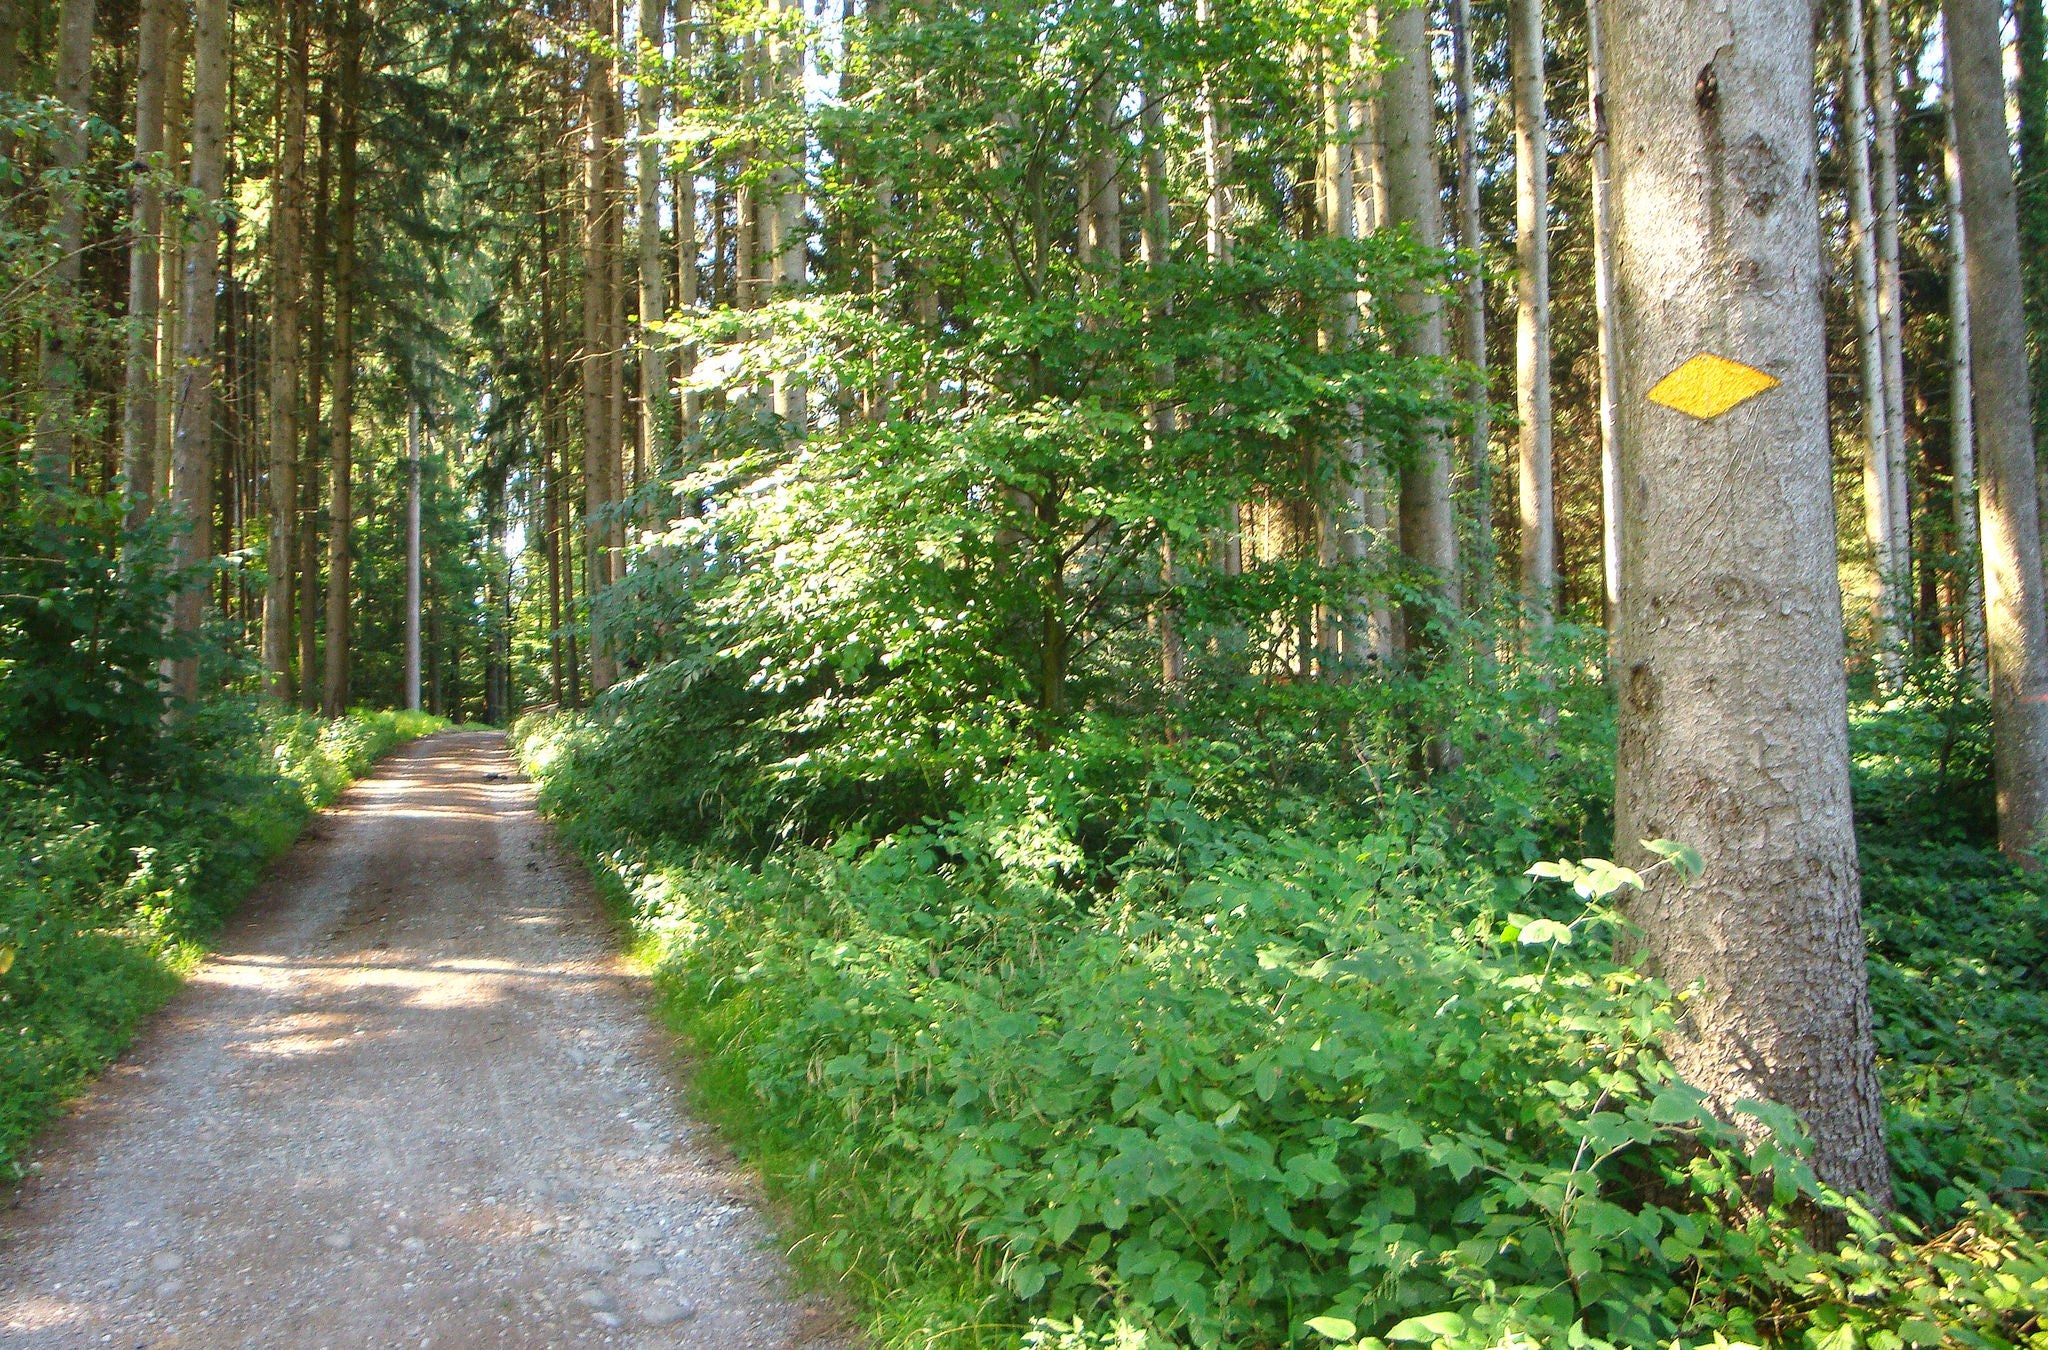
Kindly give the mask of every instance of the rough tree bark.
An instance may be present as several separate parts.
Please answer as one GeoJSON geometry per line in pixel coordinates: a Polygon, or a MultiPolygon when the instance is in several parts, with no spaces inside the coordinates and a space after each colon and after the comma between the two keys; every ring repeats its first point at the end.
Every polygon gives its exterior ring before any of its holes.
{"type": "MultiPolygon", "coordinates": [[[[607,468],[609,398],[607,391],[607,243],[606,103],[611,99],[608,65],[594,52],[586,57],[582,106],[583,134],[582,349],[579,361],[582,394],[585,495],[586,603],[593,604],[610,582],[610,552],[605,546],[607,529],[599,523],[608,506],[611,475],[607,468]]],[[[615,682],[616,674],[609,647],[593,618],[590,643],[592,693],[600,693],[615,682]]],[[[610,0],[597,0],[592,9],[601,27],[611,10],[610,0]]]]}
{"type": "MultiPolygon", "coordinates": [[[[1827,412],[1813,108],[1813,14],[1808,0],[1646,0],[1611,9],[1608,101],[1614,166],[1623,520],[1616,839],[1627,861],[1652,861],[1635,841],[1663,837],[1695,846],[1707,861],[1704,875],[1689,881],[1662,870],[1628,906],[1654,970],[1676,989],[1699,983],[1666,1047],[1679,1071],[1725,1112],[1740,1099],[1772,1099],[1797,1111],[1814,1130],[1818,1175],[1887,1208],[1890,1192],[1869,1008],[1848,772],[1845,679],[1827,412]],[[1743,362],[1773,382],[1746,401],[1687,398],[1687,361],[1743,362]]],[[[1747,377],[1726,366],[1692,390],[1708,396],[1747,377]]]]}
{"type": "Polygon", "coordinates": [[[1899,594],[1896,602],[1903,649],[1912,646],[1915,590],[1911,576],[1914,560],[1909,461],[1905,437],[1903,347],[1896,78],[1889,0],[1871,0],[1870,15],[1873,125],[1876,156],[1873,204],[1876,230],[1879,328],[1887,438],[1887,506],[1893,525],[1893,551],[1898,562],[1899,594]]]}
{"type": "MultiPolygon", "coordinates": [[[[215,369],[215,298],[219,282],[219,231],[216,215],[223,185],[225,112],[231,26],[228,0],[196,0],[189,188],[197,202],[189,220],[180,306],[183,332],[173,403],[171,504],[177,519],[189,527],[179,534],[173,558],[180,568],[197,568],[211,556],[215,369]]],[[[180,591],[173,601],[172,628],[182,635],[195,636],[200,628],[208,592],[202,582],[180,591]]],[[[198,659],[195,654],[172,663],[168,680],[173,696],[189,704],[198,698],[198,659]]]]}
{"type": "Polygon", "coordinates": [[[282,702],[291,699],[291,628],[294,575],[293,562],[297,499],[295,476],[298,455],[299,361],[306,105],[310,41],[307,0],[294,0],[286,6],[287,50],[279,164],[272,183],[272,251],[273,303],[270,342],[270,443],[267,583],[262,614],[262,659],[269,693],[282,702]]]}
{"type": "Polygon", "coordinates": [[[406,514],[403,691],[406,707],[410,712],[421,709],[421,408],[415,393],[408,398],[406,440],[406,514]]]}
{"type": "Polygon", "coordinates": [[[86,220],[85,165],[89,146],[94,0],[61,0],[53,92],[67,112],[60,131],[50,138],[50,168],[57,174],[48,196],[49,233],[55,257],[44,282],[46,313],[41,326],[38,375],[41,396],[34,432],[33,461],[37,474],[48,484],[68,484],[71,476],[80,384],[79,351],[84,335],[82,298],[79,294],[86,220]]]}
{"type": "Polygon", "coordinates": [[[123,399],[122,485],[130,527],[139,525],[152,508],[158,452],[157,357],[161,238],[163,225],[162,192],[156,177],[164,149],[166,79],[170,44],[170,0],[143,0],[137,31],[137,64],[133,136],[135,154],[130,195],[131,236],[129,245],[128,320],[123,399]]]}
{"type": "Polygon", "coordinates": [[[1517,242],[1517,380],[1520,577],[1523,600],[1537,633],[1548,632],[1552,620],[1556,572],[1552,448],[1548,131],[1544,87],[1543,0],[1511,0],[1509,17],[1516,160],[1517,242]]]}
{"type": "Polygon", "coordinates": [[[1966,234],[1971,368],[1979,482],[1980,528],[2000,847],[2011,858],[2029,864],[2048,802],[2048,622],[2044,622],[2043,587],[2023,297],[2011,279],[2022,275],[2013,169],[2008,146],[1998,0],[1943,0],[1966,234]]]}

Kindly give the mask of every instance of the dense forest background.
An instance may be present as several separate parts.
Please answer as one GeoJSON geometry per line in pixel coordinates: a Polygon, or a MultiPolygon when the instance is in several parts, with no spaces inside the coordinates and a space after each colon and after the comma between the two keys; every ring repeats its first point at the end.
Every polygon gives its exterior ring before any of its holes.
{"type": "Polygon", "coordinates": [[[119,1042],[263,858],[378,747],[451,719],[509,726],[547,805],[603,880],[700,1056],[699,1097],[788,1206],[808,1269],[860,1299],[878,1345],[1041,1345],[2043,1345],[2048,1032],[2048,666],[2038,456],[2048,424],[2048,27],[2040,0],[1359,5],[1282,0],[1020,4],[666,0],[0,0],[0,1027],[0,1147],[12,1151],[119,1042]]]}

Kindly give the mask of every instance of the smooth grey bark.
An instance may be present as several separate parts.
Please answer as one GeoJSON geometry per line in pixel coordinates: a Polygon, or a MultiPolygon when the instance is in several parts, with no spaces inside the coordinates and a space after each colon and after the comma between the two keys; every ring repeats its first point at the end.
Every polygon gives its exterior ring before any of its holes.
{"type": "Polygon", "coordinates": [[[1589,169],[1598,381],[1597,414],[1600,441],[1603,598],[1602,621],[1608,633],[1610,657],[1617,627],[1620,579],[1620,523],[1622,510],[1619,487],[1618,436],[1619,342],[1614,323],[1610,140],[1605,101],[1606,73],[1602,0],[1587,0],[1587,89],[1590,142],[1589,169]]]}
{"type": "MultiPolygon", "coordinates": [[[[800,135],[782,148],[782,159],[772,175],[775,191],[771,210],[772,256],[768,261],[771,283],[781,298],[787,298],[808,284],[808,245],[804,181],[805,139],[800,135]]],[[[786,28],[778,33],[771,47],[770,77],[778,95],[802,104],[804,47],[786,28]]],[[[798,374],[784,372],[776,377],[773,390],[775,411],[797,438],[805,435],[809,426],[807,385],[798,374]]],[[[789,17],[785,22],[799,22],[803,13],[802,0],[770,0],[774,9],[789,17]]]]}
{"type": "Polygon", "coordinates": [[[408,399],[406,441],[406,525],[403,692],[407,710],[417,712],[421,707],[421,572],[422,568],[421,529],[421,408],[415,394],[408,399]]]}
{"type": "Polygon", "coordinates": [[[1983,589],[1979,565],[1978,504],[1970,358],[1970,316],[1967,271],[1967,231],[1956,145],[1956,132],[1950,90],[1943,89],[1943,105],[1945,128],[1944,163],[1949,243],[1950,399],[1949,404],[1953,518],[1962,573],[1962,666],[1980,685],[1984,679],[1983,589]]]}
{"type": "Polygon", "coordinates": [[[1676,1068],[1725,1113],[1743,1099],[1772,1099],[1797,1111],[1813,1130],[1818,1175],[1887,1209],[1891,1194],[1871,1025],[1849,781],[1844,659],[1831,480],[1813,100],[1813,9],[1784,0],[1643,0],[1611,9],[1608,103],[1613,156],[1623,502],[1616,836],[1621,857],[1637,867],[1654,860],[1635,841],[1665,837],[1696,847],[1707,866],[1690,882],[1661,868],[1626,906],[1654,971],[1674,989],[1698,986],[1665,1046],[1676,1068]],[[1748,364],[1780,383],[1710,419],[1649,400],[1660,380],[1702,353],[1748,364]]]}
{"type": "Polygon", "coordinates": [[[1552,442],[1548,133],[1544,87],[1543,0],[1511,0],[1509,18],[1516,159],[1517,243],[1517,366],[1519,551],[1521,592],[1536,631],[1547,632],[1552,621],[1556,572],[1552,442]]]}
{"type": "Polygon", "coordinates": [[[328,441],[329,521],[324,660],[321,708],[326,717],[338,717],[346,711],[350,682],[352,577],[353,485],[354,300],[356,291],[357,228],[361,81],[362,14],[355,0],[343,0],[336,99],[333,318],[330,430],[328,441]]]}
{"type": "Polygon", "coordinates": [[[53,92],[67,112],[60,132],[50,137],[50,167],[54,174],[48,200],[49,232],[55,257],[44,282],[46,310],[40,332],[38,376],[41,397],[34,430],[33,463],[37,474],[48,484],[67,484],[71,476],[75,440],[84,316],[80,294],[86,214],[85,166],[89,144],[92,45],[95,11],[94,0],[61,0],[53,92]]]}
{"type": "MultiPolygon", "coordinates": [[[[223,184],[226,95],[231,27],[228,0],[195,0],[190,187],[196,202],[187,224],[181,304],[182,340],[173,400],[171,504],[176,518],[187,527],[177,536],[173,559],[180,568],[197,568],[210,558],[214,455],[215,299],[219,283],[219,230],[217,219],[223,184]]],[[[184,588],[173,600],[172,627],[190,637],[200,630],[207,592],[203,583],[184,588]]],[[[198,658],[192,655],[173,663],[168,673],[172,695],[190,704],[198,696],[198,658]]]]}
{"type": "MultiPolygon", "coordinates": [[[[1434,102],[1430,88],[1429,41],[1424,10],[1405,4],[1382,16],[1383,43],[1394,64],[1385,73],[1380,115],[1386,165],[1388,224],[1408,226],[1424,249],[1442,247],[1442,211],[1434,143],[1434,102]]],[[[1415,428],[1416,452],[1400,479],[1400,536],[1404,554],[1434,574],[1436,590],[1445,606],[1456,610],[1460,601],[1457,529],[1451,490],[1451,448],[1443,426],[1432,423],[1415,428]]],[[[1439,359],[1447,354],[1441,298],[1430,290],[1412,290],[1395,298],[1406,319],[1400,345],[1405,355],[1439,359]]],[[[1413,611],[1403,627],[1411,648],[1419,642],[1427,614],[1413,611]]]]}
{"type": "Polygon", "coordinates": [[[130,192],[130,233],[126,347],[123,391],[122,484],[130,527],[138,526],[152,508],[159,445],[158,372],[159,269],[163,227],[162,195],[157,175],[163,167],[167,68],[170,63],[172,0],[143,0],[137,31],[137,63],[133,132],[134,154],[130,192]]]}
{"type": "Polygon", "coordinates": [[[291,643],[297,498],[296,475],[299,433],[303,191],[306,136],[306,104],[310,40],[306,0],[295,0],[286,7],[287,39],[279,162],[272,183],[271,259],[273,283],[273,304],[270,337],[270,441],[267,582],[262,612],[262,661],[269,694],[281,701],[291,700],[291,643]]]}
{"type": "Polygon", "coordinates": [[[1863,469],[1865,531],[1874,556],[1880,673],[1886,690],[1898,687],[1903,651],[1899,588],[1910,563],[1902,567],[1900,526],[1892,508],[1892,437],[1887,414],[1890,404],[1885,385],[1882,327],[1879,308],[1872,179],[1869,149],[1866,48],[1860,0],[1842,0],[1846,62],[1841,78],[1841,113],[1850,164],[1849,218],[1865,451],[1863,469]]]}
{"type": "Polygon", "coordinates": [[[1998,0],[1944,0],[1943,11],[1965,216],[1970,318],[1970,355],[1979,482],[1980,530],[2000,847],[2010,857],[2029,866],[2048,803],[2048,623],[2044,623],[2042,572],[2023,291],[2014,177],[2007,130],[1998,0]]]}
{"type": "Polygon", "coordinates": [[[661,151],[658,139],[662,87],[646,68],[657,62],[663,49],[666,0],[639,0],[639,73],[635,80],[638,147],[636,191],[638,260],[640,444],[642,461],[651,470],[666,467],[674,424],[672,391],[667,375],[665,350],[648,325],[666,318],[665,274],[660,220],[661,151]]]}
{"type": "Polygon", "coordinates": [[[1461,285],[1462,357],[1473,372],[1465,393],[1472,419],[1466,453],[1477,516],[1473,530],[1474,552],[1470,570],[1474,608],[1485,607],[1493,581],[1494,554],[1490,410],[1491,396],[1488,368],[1486,293],[1477,134],[1474,110],[1474,84],[1470,0],[1452,0],[1451,11],[1455,97],[1454,132],[1458,182],[1458,244],[1474,256],[1461,285]]]}

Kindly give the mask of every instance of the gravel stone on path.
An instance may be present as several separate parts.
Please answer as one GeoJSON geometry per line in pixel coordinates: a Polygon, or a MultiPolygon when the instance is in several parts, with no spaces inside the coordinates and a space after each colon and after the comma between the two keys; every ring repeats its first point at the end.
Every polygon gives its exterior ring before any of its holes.
{"type": "Polygon", "coordinates": [[[711,1136],[686,1118],[669,1044],[650,1016],[644,975],[628,966],[578,867],[559,853],[498,733],[451,732],[403,746],[322,815],[252,897],[212,958],[37,1149],[26,1181],[0,1212],[0,1343],[14,1350],[146,1345],[149,1350],[390,1346],[528,1350],[574,1345],[701,1350],[843,1350],[854,1342],[836,1308],[793,1295],[756,1210],[754,1181],[700,1142],[711,1136]]]}

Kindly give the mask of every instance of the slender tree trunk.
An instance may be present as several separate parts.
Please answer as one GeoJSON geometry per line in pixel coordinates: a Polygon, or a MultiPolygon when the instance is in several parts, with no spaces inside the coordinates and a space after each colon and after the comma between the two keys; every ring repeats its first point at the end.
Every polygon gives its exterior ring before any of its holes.
{"type": "Polygon", "coordinates": [[[334,294],[329,461],[330,508],[322,712],[336,718],[346,711],[350,683],[354,340],[358,151],[360,108],[362,21],[356,0],[342,0],[337,100],[334,294]]]}
{"type": "MultiPolygon", "coordinates": [[[[1441,203],[1434,146],[1434,101],[1430,90],[1429,43],[1425,12],[1406,5],[1391,10],[1382,18],[1385,45],[1396,62],[1386,73],[1381,112],[1387,171],[1389,223],[1409,225],[1423,248],[1437,249],[1442,243],[1441,203]]],[[[1451,450],[1442,426],[1432,423],[1415,427],[1416,452],[1400,479],[1400,528],[1403,553],[1433,574],[1436,594],[1445,609],[1456,610],[1460,605],[1456,523],[1451,492],[1451,450]]],[[[1400,342],[1404,355],[1441,360],[1447,353],[1440,297],[1432,290],[1417,290],[1396,297],[1399,309],[1411,320],[1400,342]]],[[[1410,648],[1421,645],[1430,614],[1426,607],[1412,607],[1403,628],[1410,648]]]]}
{"type": "Polygon", "coordinates": [[[311,712],[319,708],[321,689],[315,673],[320,668],[318,639],[321,574],[319,539],[320,479],[323,378],[327,363],[326,303],[333,116],[332,80],[323,73],[318,123],[318,163],[311,209],[310,279],[308,289],[305,394],[301,424],[304,430],[304,471],[302,475],[299,562],[299,691],[301,705],[311,712]]]}
{"type": "Polygon", "coordinates": [[[1881,684],[1888,690],[1896,687],[1902,671],[1901,587],[1910,585],[1902,573],[1899,549],[1900,529],[1892,508],[1891,436],[1886,411],[1889,405],[1884,378],[1882,330],[1879,307],[1866,86],[1865,41],[1860,0],[1841,0],[1847,58],[1842,77],[1842,120],[1850,163],[1849,214],[1858,336],[1857,340],[1866,449],[1863,466],[1866,534],[1874,556],[1881,684]]]}
{"type": "MultiPolygon", "coordinates": [[[[29,0],[0,0],[0,94],[16,93],[20,72],[19,36],[29,0]]],[[[12,160],[15,155],[15,140],[11,130],[0,128],[0,159],[12,160]]]]}
{"type": "Polygon", "coordinates": [[[1949,244],[1950,416],[1951,493],[1960,586],[1961,668],[1981,685],[1985,677],[1982,574],[1979,565],[1978,501],[1970,355],[1971,331],[1967,269],[1967,236],[1951,89],[1943,89],[1945,132],[1944,159],[1949,244]]]}
{"type": "Polygon", "coordinates": [[[1474,84],[1470,0],[1452,0],[1451,13],[1455,92],[1455,151],[1458,170],[1458,244],[1474,256],[1461,285],[1462,357],[1474,373],[1465,393],[1473,416],[1467,454],[1476,515],[1473,529],[1474,555],[1469,566],[1474,608],[1484,608],[1490,601],[1494,563],[1489,363],[1477,129],[1474,108],[1474,84]]]}
{"type": "Polygon", "coordinates": [[[406,709],[419,712],[421,705],[421,409],[416,395],[408,399],[406,445],[406,475],[407,479],[406,522],[404,651],[404,695],[406,709]]]}
{"type": "Polygon", "coordinates": [[[650,325],[665,318],[667,308],[660,218],[661,152],[659,141],[661,86],[645,70],[659,59],[663,48],[666,0],[638,0],[642,72],[635,82],[638,131],[637,222],[640,340],[639,345],[640,445],[643,464],[653,469],[668,467],[674,428],[672,392],[667,375],[665,354],[650,325]]]}
{"type": "MultiPolygon", "coordinates": [[[[677,254],[678,305],[685,310],[695,310],[700,298],[699,237],[697,227],[696,173],[693,165],[681,162],[673,172],[672,205],[677,254]]],[[[687,75],[694,69],[695,23],[694,0],[678,0],[675,43],[678,69],[687,75]]],[[[680,401],[680,431],[685,435],[695,433],[701,410],[700,394],[685,388],[680,401]]],[[[687,344],[678,352],[678,381],[686,387],[695,370],[697,351],[694,344],[687,344]]],[[[678,94],[678,110],[689,107],[678,94]]]]}
{"type": "Polygon", "coordinates": [[[1886,488],[1899,590],[1895,598],[1902,656],[1911,648],[1913,627],[1913,563],[1910,463],[1905,435],[1896,77],[1889,0],[1871,0],[1873,119],[1877,155],[1874,190],[1880,350],[1883,360],[1888,477],[1886,488]]]}
{"type": "MultiPolygon", "coordinates": [[[[1147,269],[1163,268],[1169,261],[1173,227],[1164,138],[1164,107],[1155,84],[1149,78],[1141,94],[1140,128],[1143,140],[1140,167],[1142,206],[1139,238],[1140,260],[1147,269]]],[[[1185,647],[1177,605],[1166,595],[1155,607],[1160,648],[1160,682],[1169,702],[1178,704],[1185,699],[1185,647]]],[[[1156,399],[1147,406],[1148,431],[1155,448],[1177,432],[1177,412],[1170,402],[1156,399]]],[[[1163,590],[1170,593],[1179,582],[1171,538],[1161,543],[1160,582],[1163,590]]],[[[1152,358],[1154,383],[1170,386],[1173,378],[1172,358],[1152,358]]],[[[1148,314],[1148,326],[1157,321],[1161,314],[1148,314]]]]}
{"type": "Polygon", "coordinates": [[[1587,74],[1588,118],[1591,131],[1590,168],[1598,390],[1598,423],[1600,436],[1603,585],[1603,625],[1607,631],[1611,663],[1618,622],[1622,513],[1618,461],[1619,342],[1614,319],[1610,141],[1605,99],[1606,68],[1603,35],[1602,0],[1587,0],[1587,74]]]}
{"type": "Polygon", "coordinates": [[[83,298],[80,294],[86,215],[85,167],[88,148],[95,0],[62,0],[58,21],[58,45],[52,90],[67,112],[60,131],[50,138],[51,168],[61,175],[49,193],[49,232],[55,257],[44,284],[47,312],[42,325],[39,359],[40,402],[35,427],[33,459],[38,476],[51,485],[69,485],[77,435],[80,349],[84,334],[83,298]]]}
{"type": "Polygon", "coordinates": [[[174,0],[143,0],[138,22],[134,130],[135,172],[130,191],[131,235],[129,253],[127,350],[124,377],[122,482],[130,527],[139,525],[152,508],[158,452],[157,356],[161,237],[163,230],[162,193],[155,176],[162,168],[165,126],[165,90],[172,27],[168,13],[174,0]]]}
{"type": "Polygon", "coordinates": [[[1552,483],[1551,340],[1549,281],[1549,178],[1542,0],[1512,0],[1510,11],[1512,86],[1515,127],[1517,203],[1517,383],[1521,594],[1537,632],[1547,632],[1552,620],[1556,576],[1554,500],[1552,483]]]}
{"type": "MultiPolygon", "coordinates": [[[[1205,252],[1212,264],[1227,263],[1231,258],[1232,198],[1229,183],[1230,164],[1228,122],[1216,90],[1214,70],[1203,68],[1199,90],[1204,186],[1205,252]]],[[[1243,565],[1242,502],[1231,502],[1226,508],[1220,547],[1219,570],[1225,575],[1240,575],[1243,565]]],[[[1195,0],[1195,16],[1198,27],[1209,28],[1215,24],[1213,0],[1195,0]]]]}
{"type": "Polygon", "coordinates": [[[1890,1188],[1868,1000],[1855,841],[1849,797],[1846,697],[1827,407],[1813,103],[1813,15],[1808,5],[1772,0],[1652,0],[1613,8],[1611,81],[1624,503],[1616,834],[1628,862],[1654,862],[1634,841],[1667,837],[1694,846],[1707,862],[1695,881],[1662,869],[1627,907],[1656,972],[1673,988],[1700,987],[1666,1047],[1680,1073],[1724,1112],[1743,1099],[1775,1100],[1798,1112],[1813,1130],[1819,1176],[1888,1209],[1890,1188]],[[1730,408],[1686,398],[1666,377],[1706,355],[1761,370],[1775,385],[1730,408]]]}
{"type": "MultiPolygon", "coordinates": [[[[2017,205],[2032,357],[2030,385],[2034,403],[2034,424],[2037,452],[2048,438],[2048,13],[2041,0],[2014,0],[2017,133],[2020,172],[2017,205]]],[[[2048,490],[2048,473],[2040,477],[2044,490],[2048,490]]]]}
{"type": "MultiPolygon", "coordinates": [[[[607,118],[605,106],[610,97],[608,72],[603,57],[593,54],[586,58],[582,111],[585,125],[583,156],[584,218],[582,257],[582,306],[583,348],[579,365],[582,385],[585,495],[586,597],[591,606],[591,688],[599,694],[616,680],[612,658],[595,619],[594,601],[609,582],[610,555],[605,546],[606,527],[600,522],[608,506],[607,433],[608,404],[607,296],[606,151],[604,141],[607,118]]],[[[594,9],[608,15],[610,0],[597,0],[594,9]]]]}
{"type": "MultiPolygon", "coordinates": [[[[773,173],[774,195],[770,228],[772,238],[770,267],[772,285],[787,298],[807,283],[807,239],[804,183],[805,141],[801,134],[780,148],[781,161],[773,173]]],[[[778,31],[771,45],[769,74],[778,95],[794,101],[800,109],[803,93],[804,46],[786,31],[778,31]]],[[[791,435],[801,438],[808,430],[807,390],[800,375],[786,373],[777,375],[774,388],[774,410],[786,424],[791,435]]],[[[800,18],[803,10],[802,0],[773,0],[773,8],[800,18]]]]}
{"type": "Polygon", "coordinates": [[[2029,864],[2048,803],[2048,623],[2044,623],[2043,585],[2023,299],[2012,283],[2021,273],[2014,177],[2007,133],[1998,0],[1944,0],[1943,11],[1965,216],[1970,318],[1970,357],[1979,478],[1980,521],[2000,847],[2012,859],[2029,864]]]}
{"type": "Polygon", "coordinates": [[[306,105],[309,58],[309,13],[305,0],[294,0],[285,8],[288,31],[280,158],[273,180],[271,240],[272,249],[273,304],[270,340],[270,509],[266,591],[263,609],[263,662],[270,694],[282,702],[291,699],[291,616],[294,584],[293,555],[297,493],[294,477],[298,458],[300,383],[299,355],[306,105]]]}
{"type": "MultiPolygon", "coordinates": [[[[183,337],[183,285],[185,258],[181,208],[177,214],[165,211],[159,267],[159,313],[157,355],[159,419],[151,496],[156,503],[167,500],[176,448],[172,444],[183,337]]],[[[189,103],[184,90],[193,34],[184,4],[173,4],[169,65],[165,82],[165,168],[168,175],[189,177],[189,103]]]]}
{"type": "MultiPolygon", "coordinates": [[[[212,556],[215,360],[215,298],[219,283],[217,210],[223,187],[227,75],[230,56],[231,28],[228,0],[195,0],[195,19],[190,188],[196,204],[188,224],[189,243],[185,251],[181,309],[183,337],[173,408],[173,458],[172,505],[177,519],[189,526],[178,538],[174,556],[180,568],[197,568],[212,556]]],[[[197,638],[208,594],[204,583],[187,586],[173,601],[173,629],[180,634],[197,638]]],[[[173,695],[188,704],[199,697],[197,655],[173,662],[169,681],[173,695]]]]}

